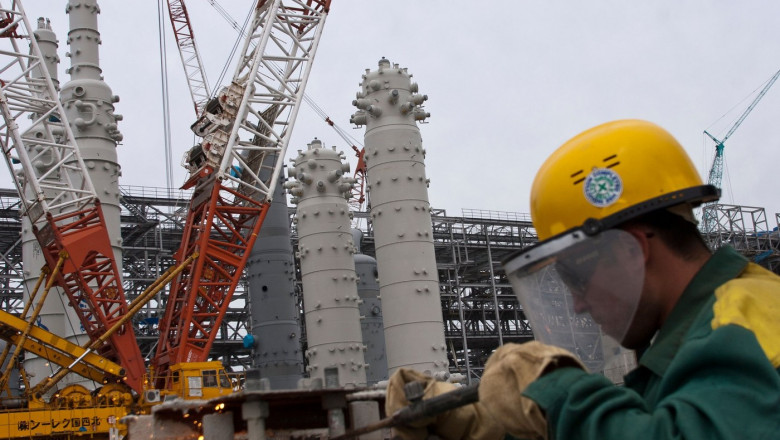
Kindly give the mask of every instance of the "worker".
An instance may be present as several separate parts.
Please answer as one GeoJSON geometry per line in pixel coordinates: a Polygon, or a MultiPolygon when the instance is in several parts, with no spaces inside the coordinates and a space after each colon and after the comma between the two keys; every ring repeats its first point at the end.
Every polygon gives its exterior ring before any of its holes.
{"type": "MultiPolygon", "coordinates": [[[[620,120],[594,127],[569,140],[549,157],[535,177],[531,193],[531,216],[540,242],[515,254],[502,263],[537,339],[524,344],[506,344],[495,351],[487,361],[479,388],[479,402],[398,431],[403,438],[424,438],[430,432],[445,438],[500,439],[507,433],[516,438],[543,439],[780,439],[780,277],[745,259],[728,245],[711,253],[697,229],[693,207],[719,198],[719,190],[703,183],[681,145],[667,132],[653,123],[636,120],[620,120]],[[639,365],[624,378],[624,386],[616,385],[601,374],[587,372],[586,365],[595,371],[609,366],[610,338],[636,353],[639,365]]],[[[389,414],[408,404],[402,392],[404,382],[423,379],[427,382],[425,398],[451,389],[419,373],[399,369],[389,382],[386,408],[389,414]]]]}

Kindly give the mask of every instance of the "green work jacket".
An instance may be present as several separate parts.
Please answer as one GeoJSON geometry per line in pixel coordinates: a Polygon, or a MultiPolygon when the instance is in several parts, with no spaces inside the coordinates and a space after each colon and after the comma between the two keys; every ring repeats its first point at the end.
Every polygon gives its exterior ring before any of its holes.
{"type": "Polygon", "coordinates": [[[603,376],[572,368],[563,368],[547,374],[528,386],[524,393],[544,410],[547,418],[550,439],[780,439],[780,277],[746,260],[730,247],[718,250],[695,276],[670,314],[651,345],[641,355],[638,368],[625,377],[625,387],[615,386],[603,376]]]}

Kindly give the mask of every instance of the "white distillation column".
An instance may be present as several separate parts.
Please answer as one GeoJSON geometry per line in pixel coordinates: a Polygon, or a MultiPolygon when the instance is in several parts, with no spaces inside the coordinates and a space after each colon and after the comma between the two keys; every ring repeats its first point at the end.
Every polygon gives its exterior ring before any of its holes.
{"type": "Polygon", "coordinates": [[[406,70],[382,57],[375,72],[367,69],[362,78],[361,88],[352,104],[359,109],[352,117],[350,122],[358,126],[365,126],[365,153],[367,186],[371,202],[370,218],[373,224],[385,334],[388,367],[391,374],[399,367],[410,368],[445,378],[449,376],[436,263],[424,160],[425,152],[417,122],[425,120],[429,115],[421,106],[428,96],[418,94],[418,87],[406,70]]]}
{"type": "Polygon", "coordinates": [[[307,369],[311,379],[322,379],[326,387],[366,385],[366,369],[362,339],[355,267],[353,258],[354,250],[350,222],[350,214],[346,198],[355,182],[351,177],[343,176],[349,169],[349,164],[343,161],[344,153],[323,148],[321,141],[315,139],[293,161],[293,167],[288,169],[291,179],[285,185],[293,196],[291,202],[298,205],[295,220],[299,237],[298,248],[304,300],[304,310],[308,348],[305,354],[308,361],[307,369]]]}
{"type": "MultiPolygon", "coordinates": [[[[29,295],[32,291],[41,273],[41,268],[46,265],[40,246],[34,234],[28,216],[23,216],[22,221],[22,250],[24,282],[24,300],[26,304],[29,300],[29,295]]],[[[68,300],[58,287],[52,287],[35,322],[38,326],[60,336],[65,336],[66,320],[66,312],[68,300]]],[[[57,70],[59,59],[57,55],[58,42],[55,34],[52,30],[49,21],[42,18],[37,22],[37,28],[34,34],[45,60],[46,68],[56,88],[59,84],[57,70]]],[[[48,361],[29,352],[25,352],[24,368],[30,379],[32,385],[39,383],[56,369],[56,365],[50,365],[48,361]]],[[[40,156],[33,164],[39,174],[47,173],[56,162],[56,158],[50,155],[45,157],[40,156]]],[[[30,128],[23,136],[27,139],[37,139],[36,131],[44,131],[43,127],[39,125],[30,128]]],[[[29,141],[26,147],[32,150],[31,156],[37,156],[36,151],[40,151],[41,147],[29,141]]],[[[30,74],[35,78],[42,78],[45,74],[38,69],[34,69],[30,74]]],[[[32,189],[23,184],[27,189],[28,198],[33,196],[32,189]]],[[[30,307],[30,314],[40,299],[36,299],[30,307]]],[[[37,298],[42,296],[44,283],[39,290],[37,298]]],[[[24,176],[18,177],[24,182],[24,176]]],[[[80,325],[77,319],[75,325],[80,325]]]]}
{"type": "Polygon", "coordinates": [[[251,334],[244,338],[245,345],[252,348],[252,366],[258,368],[262,378],[268,379],[272,390],[295,389],[303,375],[303,359],[300,342],[300,325],[295,294],[296,274],[290,233],[288,209],[282,183],[280,178],[274,192],[274,197],[265,218],[246,265],[246,274],[249,287],[249,305],[251,320],[251,334]]]}
{"type": "Polygon", "coordinates": [[[367,372],[367,381],[369,386],[388,379],[388,372],[382,314],[378,280],[377,261],[372,257],[361,253],[362,238],[363,234],[360,229],[352,229],[353,240],[356,250],[354,257],[356,273],[358,277],[358,292],[361,302],[359,306],[361,317],[361,327],[364,345],[366,346],[365,359],[368,365],[367,372]]]}
{"type": "MultiPolygon", "coordinates": [[[[71,50],[66,54],[71,60],[71,67],[66,70],[72,79],[62,86],[61,99],[74,136],[101,204],[117,267],[122,271],[122,242],[120,226],[120,195],[119,186],[120,166],[118,162],[116,148],[122,137],[117,128],[117,121],[122,119],[121,115],[114,114],[114,104],[119,100],[103,79],[99,61],[100,35],[98,31],[98,15],[100,10],[96,0],[69,0],[65,11],[69,16],[69,32],[67,41],[71,50]]],[[[73,342],[82,345],[89,340],[72,308],[67,308],[70,321],[66,325],[66,336],[73,342]]]]}

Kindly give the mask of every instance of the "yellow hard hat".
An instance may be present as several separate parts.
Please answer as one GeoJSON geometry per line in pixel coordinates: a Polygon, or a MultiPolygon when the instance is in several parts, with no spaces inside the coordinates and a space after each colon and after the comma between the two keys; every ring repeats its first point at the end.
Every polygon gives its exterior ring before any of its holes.
{"type": "Polygon", "coordinates": [[[586,233],[595,233],[649,212],[685,203],[695,206],[719,198],[719,190],[712,185],[704,185],[688,155],[674,137],[664,129],[652,123],[640,120],[619,120],[600,125],[581,133],[565,143],[548,158],[537,174],[531,190],[531,217],[540,242],[574,228],[582,227],[586,233]]]}

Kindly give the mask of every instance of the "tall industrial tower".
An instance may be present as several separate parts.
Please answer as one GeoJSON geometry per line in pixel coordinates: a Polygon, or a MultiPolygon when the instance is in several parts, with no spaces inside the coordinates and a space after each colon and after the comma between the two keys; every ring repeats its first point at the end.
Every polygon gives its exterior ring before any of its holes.
{"type": "Polygon", "coordinates": [[[251,323],[251,339],[244,338],[253,345],[252,366],[259,368],[262,377],[268,379],[272,390],[295,389],[303,375],[303,356],[300,343],[300,325],[295,295],[296,273],[290,234],[289,219],[286,199],[281,178],[274,192],[274,197],[265,219],[263,226],[253,247],[245,269],[249,288],[251,323]]]}
{"type": "MultiPolygon", "coordinates": [[[[28,303],[30,294],[33,290],[40,273],[40,269],[47,264],[33,229],[29,216],[24,215],[21,219],[22,225],[22,245],[23,271],[25,282],[24,301],[28,303]]],[[[58,335],[65,335],[65,329],[69,326],[67,322],[66,311],[68,300],[58,287],[53,287],[50,294],[46,298],[36,321],[36,325],[58,335]]],[[[58,44],[57,38],[48,21],[41,18],[38,22],[35,37],[46,62],[46,68],[56,88],[59,84],[57,70],[59,59],[57,54],[58,44]]],[[[26,352],[24,367],[27,373],[36,378],[42,378],[51,373],[52,369],[47,360],[26,352]]],[[[38,156],[34,164],[38,172],[42,174],[51,171],[56,162],[56,158],[51,155],[38,156]]],[[[44,127],[40,124],[31,129],[30,137],[35,138],[39,136],[43,138],[44,127]]],[[[35,68],[31,73],[32,77],[38,79],[45,77],[45,73],[35,68]]],[[[25,185],[28,197],[33,198],[34,192],[31,185],[25,185]]],[[[78,319],[74,319],[70,324],[74,326],[80,325],[78,319]]],[[[32,145],[30,149],[38,149],[40,146],[32,145]]],[[[52,194],[45,194],[47,199],[51,199],[52,194]]],[[[25,176],[14,176],[24,180],[25,176]]]]}
{"type": "Polygon", "coordinates": [[[361,315],[361,326],[364,344],[366,348],[365,353],[365,359],[368,365],[366,374],[369,386],[388,379],[388,372],[381,305],[379,294],[378,273],[376,258],[361,253],[362,238],[363,234],[360,229],[353,229],[352,234],[356,252],[354,256],[355,268],[358,279],[358,294],[360,298],[359,308],[361,315]]]}
{"type": "Polygon", "coordinates": [[[376,71],[366,70],[357,98],[353,103],[359,110],[350,118],[353,124],[366,127],[364,160],[367,166],[366,175],[371,203],[370,215],[373,222],[388,365],[390,373],[401,366],[433,374],[446,375],[448,369],[431,220],[424,160],[425,153],[417,121],[423,121],[430,115],[420,107],[428,96],[418,94],[418,87],[406,70],[382,57],[376,71]]]}
{"type": "Polygon", "coordinates": [[[286,183],[293,197],[290,201],[299,206],[294,218],[298,228],[298,247],[303,288],[303,310],[306,317],[307,369],[312,379],[321,378],[327,386],[366,385],[366,376],[363,341],[360,329],[360,313],[358,306],[357,279],[353,257],[355,251],[352,241],[349,207],[345,196],[352,188],[354,180],[344,176],[350,165],[342,160],[345,154],[322,148],[322,142],[314,139],[306,151],[300,151],[288,173],[295,179],[286,183]]]}
{"type": "Polygon", "coordinates": [[[68,121],[71,123],[75,138],[91,179],[98,192],[115,257],[121,273],[122,240],[120,230],[120,194],[118,181],[121,173],[116,151],[117,143],[123,139],[116,124],[123,117],[114,113],[114,103],[120,101],[103,79],[99,59],[99,47],[101,43],[97,17],[100,11],[96,0],[69,0],[66,11],[69,15],[69,32],[67,41],[71,50],[66,54],[71,60],[71,67],[66,70],[71,79],[62,86],[61,97],[68,121]]]}
{"type": "Polygon", "coordinates": [[[297,205],[296,220],[299,239],[298,243],[308,347],[306,354],[308,361],[307,369],[312,379],[322,379],[326,387],[366,385],[366,375],[357,286],[357,279],[353,257],[355,251],[350,223],[350,213],[346,198],[353,186],[354,178],[343,176],[349,169],[349,164],[343,161],[345,155],[322,147],[322,142],[316,139],[295,158],[289,173],[295,180],[285,183],[294,197],[290,201],[297,205]]]}
{"type": "MultiPolygon", "coordinates": [[[[98,30],[98,15],[100,11],[97,0],[69,0],[66,11],[69,16],[69,31],[67,40],[70,50],[65,55],[71,59],[71,66],[66,70],[71,80],[63,84],[60,97],[80,152],[99,197],[111,243],[114,258],[121,276],[122,270],[122,241],[121,234],[119,177],[121,173],[116,151],[117,143],[123,139],[117,128],[117,121],[122,119],[121,115],[115,115],[113,104],[119,100],[113,93],[103,78],[99,62],[100,34],[98,30]]],[[[89,340],[75,312],[67,307],[70,324],[66,325],[65,336],[81,346],[89,340]]],[[[72,374],[70,381],[78,380],[85,385],[72,374]]]]}
{"type": "MultiPolygon", "coordinates": [[[[71,58],[71,66],[67,71],[72,79],[63,86],[61,93],[66,118],[70,123],[80,153],[97,193],[110,238],[114,262],[121,266],[122,248],[118,178],[120,173],[116,152],[116,143],[122,138],[117,129],[117,122],[122,117],[114,114],[113,105],[118,99],[102,79],[102,71],[99,65],[99,47],[101,43],[97,25],[98,6],[96,0],[69,0],[66,11],[69,15],[69,31],[67,43],[71,46],[67,56],[71,58]]],[[[84,325],[78,317],[84,314],[68,306],[69,300],[59,293],[55,293],[46,301],[38,324],[79,344],[84,344],[88,339],[84,325]]],[[[46,20],[39,20],[35,33],[49,74],[57,86],[57,39],[46,20]]],[[[42,265],[42,253],[38,244],[34,240],[27,222],[23,231],[24,249],[27,285],[31,285],[31,279],[42,265]]],[[[72,154],[64,166],[58,166],[53,172],[62,182],[77,181],[80,168],[77,156],[72,154]]],[[[36,375],[49,374],[51,369],[47,362],[41,365],[41,360],[32,358],[25,364],[30,372],[36,375]]],[[[40,171],[55,166],[58,160],[53,157],[40,157],[32,164],[40,171]]],[[[72,375],[62,383],[83,381],[78,376],[72,375]]],[[[89,305],[84,301],[72,307],[88,309],[89,305]]],[[[42,76],[43,72],[38,69],[32,72],[32,76],[42,76]]],[[[65,194],[63,198],[76,197],[76,194],[65,194]]],[[[32,133],[33,140],[39,138],[32,133]]],[[[90,382],[83,385],[90,387],[90,382]]],[[[32,127],[33,131],[40,128],[32,127]]]]}

